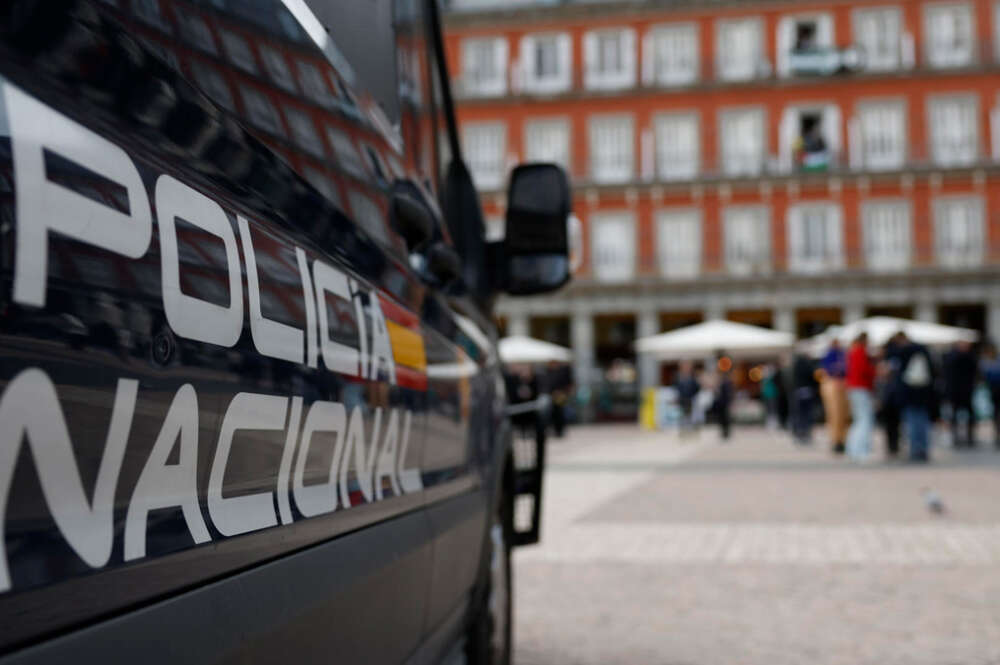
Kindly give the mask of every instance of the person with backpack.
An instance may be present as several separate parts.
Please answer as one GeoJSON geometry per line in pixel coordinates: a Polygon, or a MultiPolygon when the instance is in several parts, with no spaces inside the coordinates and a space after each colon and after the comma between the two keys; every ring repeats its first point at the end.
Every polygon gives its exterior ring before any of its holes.
{"type": "Polygon", "coordinates": [[[868,354],[867,345],[868,338],[867,333],[862,332],[855,338],[847,354],[845,383],[851,409],[852,423],[847,435],[847,452],[854,461],[864,461],[871,455],[874,420],[874,402],[873,395],[875,375],[875,366],[868,354]]]}
{"type": "Polygon", "coordinates": [[[909,441],[910,449],[910,461],[920,463],[929,462],[929,445],[931,414],[936,407],[937,395],[935,391],[936,372],[930,353],[926,347],[909,339],[904,333],[900,333],[901,348],[899,350],[898,397],[902,410],[902,418],[909,441]]]}

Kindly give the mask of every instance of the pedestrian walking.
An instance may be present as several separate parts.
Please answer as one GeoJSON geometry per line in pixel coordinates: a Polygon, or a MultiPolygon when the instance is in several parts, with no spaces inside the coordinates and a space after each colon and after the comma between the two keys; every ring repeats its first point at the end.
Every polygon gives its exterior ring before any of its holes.
{"type": "Polygon", "coordinates": [[[899,352],[900,368],[897,381],[903,421],[909,442],[910,461],[921,463],[929,461],[929,443],[931,414],[937,407],[937,395],[935,389],[936,372],[932,358],[926,347],[909,339],[904,333],[900,333],[902,346],[899,352]]]}
{"type": "Polygon", "coordinates": [[[942,364],[942,371],[944,382],[944,398],[950,406],[950,423],[955,448],[972,448],[976,446],[975,435],[975,413],[973,407],[973,396],[978,370],[976,357],[969,342],[957,342],[944,356],[942,364]]]}
{"type": "Polygon", "coordinates": [[[773,430],[779,427],[778,405],[780,376],[774,365],[768,365],[765,369],[763,379],[761,383],[761,397],[765,406],[767,428],[773,430]]]}
{"type": "Polygon", "coordinates": [[[994,446],[1000,450],[1000,357],[996,345],[990,343],[986,348],[981,368],[983,377],[990,395],[992,406],[992,412],[994,427],[994,446]]]}
{"type": "Polygon", "coordinates": [[[701,386],[695,375],[693,366],[690,361],[683,361],[680,366],[674,387],[678,396],[678,404],[681,410],[680,433],[684,434],[694,431],[696,427],[696,421],[694,417],[694,402],[696,397],[701,390],[701,386]]]}
{"type": "Polygon", "coordinates": [[[875,373],[875,367],[868,353],[867,346],[868,336],[863,331],[852,343],[847,355],[845,381],[851,409],[852,424],[847,435],[847,452],[854,461],[866,460],[871,455],[872,436],[874,425],[874,403],[873,396],[875,373]]]}
{"type": "Polygon", "coordinates": [[[715,401],[714,407],[719,424],[721,437],[723,441],[727,441],[730,437],[731,429],[731,415],[730,410],[734,395],[734,387],[730,377],[730,373],[727,369],[726,371],[720,371],[716,388],[715,401]]]}
{"type": "Polygon", "coordinates": [[[899,449],[901,417],[901,407],[898,387],[899,383],[900,360],[899,353],[903,345],[901,337],[898,332],[889,339],[883,349],[882,358],[883,373],[878,392],[879,396],[879,405],[877,413],[886,432],[886,455],[890,458],[897,457],[899,449]]]}
{"type": "Polygon", "coordinates": [[[792,433],[797,443],[806,444],[811,443],[811,432],[816,390],[815,366],[812,360],[804,354],[796,354],[792,367],[792,400],[791,409],[792,433]]]}
{"type": "Polygon", "coordinates": [[[829,438],[834,454],[844,454],[847,428],[847,402],[845,381],[846,371],[846,357],[838,339],[833,339],[829,349],[822,359],[823,378],[820,384],[820,394],[824,410],[829,438]]]}

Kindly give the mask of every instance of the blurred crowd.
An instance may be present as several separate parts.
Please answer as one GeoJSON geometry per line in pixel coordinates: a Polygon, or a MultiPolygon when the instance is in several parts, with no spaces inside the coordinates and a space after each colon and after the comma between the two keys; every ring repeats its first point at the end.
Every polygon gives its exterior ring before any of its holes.
{"type": "Polygon", "coordinates": [[[977,440],[977,421],[986,416],[993,417],[993,444],[1000,449],[1000,359],[993,344],[978,346],[961,341],[940,354],[898,332],[882,348],[871,350],[866,333],[859,334],[846,349],[835,340],[819,361],[800,353],[781,367],[768,366],[761,387],[770,426],[788,428],[798,443],[810,443],[813,427],[821,412],[833,452],[861,462],[873,457],[873,436],[877,426],[884,428],[887,457],[899,457],[905,442],[908,458],[914,462],[928,462],[933,432],[949,437],[954,448],[973,448],[982,443],[977,440]],[[935,423],[947,424],[946,428],[934,428],[935,423]]]}
{"type": "Polygon", "coordinates": [[[539,444],[544,443],[550,429],[557,437],[562,437],[571,418],[571,399],[574,393],[574,381],[572,368],[564,363],[551,362],[545,365],[515,364],[506,366],[504,373],[506,392],[512,413],[511,420],[514,427],[523,436],[534,437],[539,444]]]}

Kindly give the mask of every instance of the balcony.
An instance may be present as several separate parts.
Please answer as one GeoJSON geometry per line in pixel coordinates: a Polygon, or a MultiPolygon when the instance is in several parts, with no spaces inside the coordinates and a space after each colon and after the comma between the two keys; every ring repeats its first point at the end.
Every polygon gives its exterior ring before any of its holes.
{"type": "Polygon", "coordinates": [[[829,76],[857,72],[864,68],[864,61],[861,51],[853,46],[844,49],[832,48],[806,48],[791,51],[788,56],[789,69],[791,76],[829,76]]]}

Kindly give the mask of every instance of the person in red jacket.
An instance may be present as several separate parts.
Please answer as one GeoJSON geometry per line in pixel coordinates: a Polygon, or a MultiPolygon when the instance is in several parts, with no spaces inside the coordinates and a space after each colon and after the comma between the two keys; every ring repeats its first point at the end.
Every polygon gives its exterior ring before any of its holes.
{"type": "Polygon", "coordinates": [[[874,426],[874,408],[873,391],[876,371],[875,366],[868,354],[866,333],[861,333],[853,342],[847,354],[845,382],[851,409],[852,423],[847,436],[847,452],[852,459],[860,461],[870,457],[872,450],[872,437],[874,426]]]}

